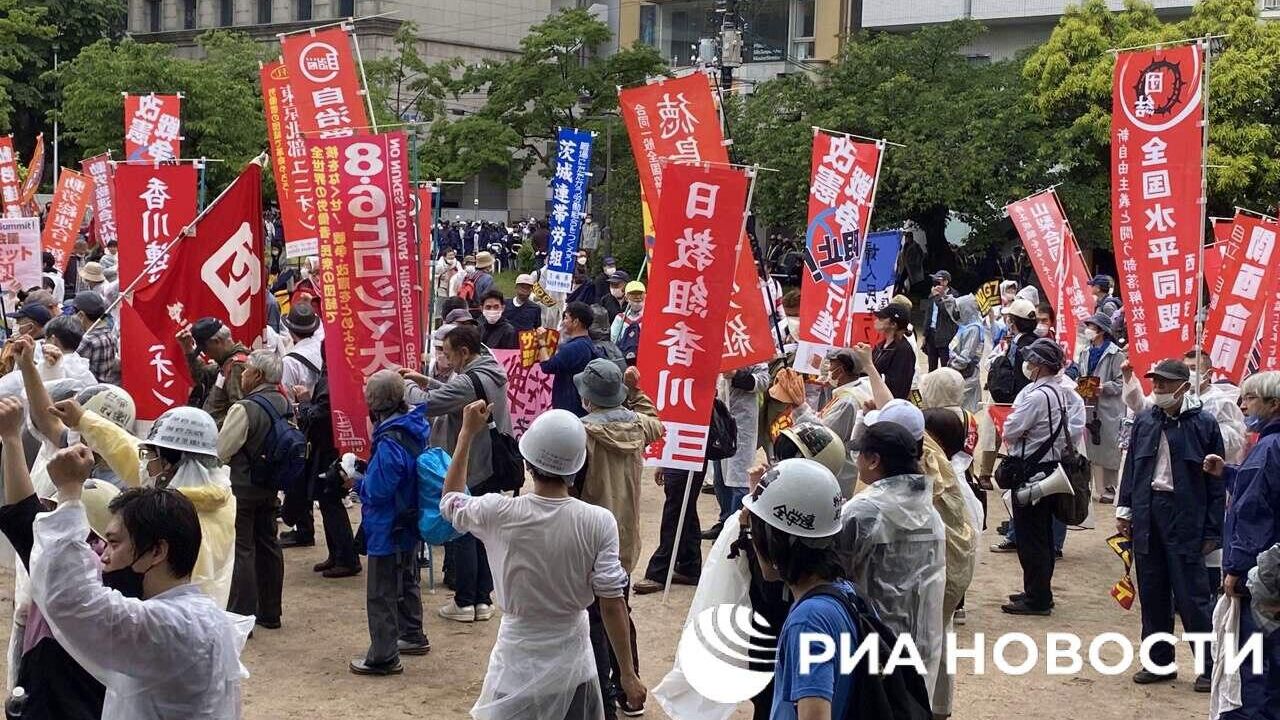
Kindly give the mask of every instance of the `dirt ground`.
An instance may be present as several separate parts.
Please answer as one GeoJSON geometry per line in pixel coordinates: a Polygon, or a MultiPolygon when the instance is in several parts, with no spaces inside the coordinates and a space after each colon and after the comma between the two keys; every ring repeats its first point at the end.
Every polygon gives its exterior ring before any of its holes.
{"type": "MultiPolygon", "coordinates": [[[[361,678],[347,672],[347,662],[365,652],[364,577],[325,581],[310,568],[325,556],[323,547],[286,550],[285,625],[278,631],[258,630],[242,658],[252,674],[244,691],[244,717],[248,720],[279,718],[465,718],[479,691],[499,620],[466,625],[440,619],[434,611],[451,597],[443,587],[423,593],[427,633],[434,647],[428,657],[404,657],[405,674],[389,678],[361,678]]],[[[1005,594],[1020,590],[1020,573],[1015,555],[990,553],[986,547],[995,540],[992,530],[986,532],[968,602],[968,624],[957,629],[962,647],[971,646],[974,633],[985,633],[989,648],[998,634],[1021,630],[1041,640],[1047,631],[1071,632],[1089,638],[1104,632],[1120,632],[1136,640],[1140,628],[1137,610],[1123,611],[1107,593],[1122,571],[1119,559],[1104,545],[1112,523],[1100,520],[1098,529],[1071,532],[1054,578],[1057,609],[1051,618],[1017,618],[999,612],[1005,594]]],[[[1164,718],[1195,718],[1207,715],[1208,697],[1191,690],[1192,673],[1185,669],[1177,682],[1153,687],[1133,685],[1128,672],[1107,678],[1090,670],[1072,676],[1048,676],[1043,658],[1031,673],[1017,677],[998,674],[989,666],[986,676],[974,676],[971,663],[960,663],[955,719],[986,720],[1013,717],[1042,718],[1081,716],[1096,720],[1127,720],[1158,708],[1164,718]]],[[[693,589],[676,585],[666,606],[658,594],[634,599],[634,617],[639,636],[642,677],[653,688],[670,667],[693,589]]],[[[643,502],[644,561],[657,541],[662,491],[649,482],[643,502]]],[[[9,618],[12,610],[12,575],[0,579],[0,617],[9,618]]],[[[713,497],[703,495],[698,506],[704,523],[715,519],[713,497]]],[[[1005,513],[995,499],[992,529],[1005,513]]],[[[8,643],[9,622],[0,623],[0,642],[8,643]]],[[[647,717],[665,716],[651,699],[647,717]]],[[[1102,656],[1113,662],[1119,654],[1112,644],[1102,656]]],[[[1023,657],[1015,648],[1007,655],[1014,664],[1023,657]]],[[[1110,506],[1095,506],[1105,518],[1110,516],[1110,506]]],[[[748,704],[735,717],[750,718],[748,704]]],[[[1180,659],[1190,654],[1180,647],[1180,659]]]]}

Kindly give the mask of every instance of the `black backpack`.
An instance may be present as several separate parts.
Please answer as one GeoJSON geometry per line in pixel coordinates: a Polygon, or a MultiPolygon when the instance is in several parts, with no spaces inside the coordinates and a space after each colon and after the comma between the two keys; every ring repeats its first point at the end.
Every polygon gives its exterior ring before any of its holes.
{"type": "Polygon", "coordinates": [[[623,331],[618,341],[617,345],[628,365],[635,365],[639,347],[641,325],[639,321],[633,322],[628,324],[624,322],[623,331]]]}
{"type": "MultiPolygon", "coordinates": [[[[897,664],[891,673],[870,673],[864,660],[855,664],[852,695],[843,717],[847,720],[873,718],[877,720],[932,720],[933,716],[925,677],[908,664],[897,664]]],[[[797,604],[819,595],[838,599],[856,626],[859,644],[869,637],[877,636],[879,645],[879,654],[882,664],[890,656],[898,635],[883,623],[860,595],[849,595],[829,583],[812,588],[797,604]]]]}
{"type": "Polygon", "coordinates": [[[993,402],[1000,404],[1008,404],[1012,403],[1021,389],[1028,383],[1019,366],[1021,349],[1011,338],[1012,352],[1006,351],[992,361],[987,375],[987,388],[991,395],[993,402]]]}
{"type": "Polygon", "coordinates": [[[251,402],[266,412],[270,423],[266,437],[250,464],[250,481],[253,485],[278,491],[293,491],[305,474],[308,445],[306,438],[293,422],[293,412],[279,413],[272,402],[261,394],[250,394],[243,399],[251,402]]]}
{"type": "Polygon", "coordinates": [[[732,458],[738,450],[738,430],[736,421],[730,413],[726,405],[718,397],[715,401],[709,429],[706,456],[708,460],[716,461],[732,458]]]}
{"type": "MultiPolygon", "coordinates": [[[[485,486],[496,491],[517,491],[524,483],[525,477],[524,462],[519,450],[518,442],[511,434],[499,431],[491,414],[488,426],[491,449],[491,475],[485,486]]],[[[477,373],[468,371],[466,375],[471,380],[476,398],[490,402],[483,385],[477,373]]]]}

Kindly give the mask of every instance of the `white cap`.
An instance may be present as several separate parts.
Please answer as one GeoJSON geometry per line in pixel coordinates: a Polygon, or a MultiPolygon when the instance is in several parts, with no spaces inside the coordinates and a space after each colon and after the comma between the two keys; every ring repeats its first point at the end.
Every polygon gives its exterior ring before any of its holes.
{"type": "Polygon", "coordinates": [[[567,410],[555,409],[539,415],[520,438],[519,447],[522,456],[532,466],[546,473],[563,477],[574,476],[586,463],[586,432],[579,418],[567,410]]]}
{"type": "Polygon", "coordinates": [[[1001,310],[1004,315],[1011,315],[1025,319],[1034,319],[1036,316],[1036,306],[1029,300],[1019,297],[1001,310]]]}
{"type": "Polygon", "coordinates": [[[781,461],[762,476],[760,490],[743,500],[744,507],[769,525],[790,535],[806,538],[825,538],[839,533],[842,528],[840,513],[844,502],[839,485],[833,473],[821,464],[807,459],[793,458],[781,461]]]}
{"type": "Polygon", "coordinates": [[[143,441],[143,445],[173,449],[178,451],[217,457],[217,446],[218,428],[212,417],[206,412],[198,408],[183,406],[166,411],[153,424],[147,438],[143,441]]]}
{"type": "Polygon", "coordinates": [[[515,281],[516,285],[526,284],[527,285],[534,285],[535,281],[533,275],[527,273],[518,275],[515,281]]]}
{"type": "Polygon", "coordinates": [[[918,441],[923,439],[925,432],[925,422],[922,412],[913,404],[906,400],[900,399],[895,399],[886,404],[884,408],[867,412],[863,421],[864,425],[870,426],[880,422],[889,422],[897,424],[905,429],[918,441]]]}

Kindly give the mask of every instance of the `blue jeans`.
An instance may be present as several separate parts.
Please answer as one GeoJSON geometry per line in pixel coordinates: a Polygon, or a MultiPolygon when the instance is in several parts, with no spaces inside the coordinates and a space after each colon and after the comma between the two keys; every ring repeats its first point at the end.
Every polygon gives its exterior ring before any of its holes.
{"type": "Polygon", "coordinates": [[[713,486],[720,511],[718,521],[722,523],[742,508],[742,499],[746,496],[749,488],[745,487],[730,487],[724,484],[722,461],[712,461],[714,480],[713,486]]]}
{"type": "MultiPolygon", "coordinates": [[[[1054,543],[1054,547],[1057,552],[1062,552],[1067,532],[1067,525],[1056,518],[1053,521],[1054,543]]],[[[1005,536],[1006,541],[1016,545],[1016,537],[1015,526],[1012,518],[1010,518],[1005,536]]]]}

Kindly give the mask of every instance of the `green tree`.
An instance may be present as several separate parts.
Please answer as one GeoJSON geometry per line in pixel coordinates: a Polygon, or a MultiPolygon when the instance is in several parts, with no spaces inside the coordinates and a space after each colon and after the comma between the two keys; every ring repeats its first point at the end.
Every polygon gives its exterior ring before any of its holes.
{"type": "Polygon", "coordinates": [[[242,165],[264,149],[266,133],[257,78],[259,62],[267,59],[267,50],[243,34],[212,30],[196,39],[206,56],[199,60],[174,57],[171,46],[149,43],[101,41],[85,49],[77,58],[62,69],[63,119],[68,137],[80,147],[85,156],[109,150],[121,151],[123,142],[123,92],[182,93],[183,157],[205,157],[226,160],[208,165],[207,181],[211,188],[223,185],[235,177],[242,165]]]}
{"type": "Polygon", "coordinates": [[[12,118],[15,106],[15,97],[24,97],[24,87],[17,81],[30,67],[39,65],[40,59],[31,46],[56,36],[56,28],[48,23],[47,8],[20,0],[0,0],[0,131],[9,132],[13,127],[12,118]]]}

